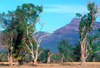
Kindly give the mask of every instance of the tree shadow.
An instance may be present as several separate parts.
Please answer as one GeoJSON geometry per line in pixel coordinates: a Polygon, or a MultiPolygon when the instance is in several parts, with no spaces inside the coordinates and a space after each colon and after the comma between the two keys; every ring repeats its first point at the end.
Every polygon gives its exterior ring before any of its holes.
{"type": "Polygon", "coordinates": [[[7,64],[1,63],[0,66],[9,66],[9,64],[7,64]]]}

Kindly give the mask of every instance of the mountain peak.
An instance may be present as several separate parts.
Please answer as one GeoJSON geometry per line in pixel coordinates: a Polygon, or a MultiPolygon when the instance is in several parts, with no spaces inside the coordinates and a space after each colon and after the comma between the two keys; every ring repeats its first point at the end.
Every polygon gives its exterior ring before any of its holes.
{"type": "MultiPolygon", "coordinates": [[[[61,39],[65,39],[69,41],[69,43],[73,45],[74,44],[78,42],[79,38],[79,21],[82,19],[78,18],[73,18],[71,22],[63,27],[58,29],[55,31],[54,30],[54,34],[53,32],[51,36],[46,36],[48,37],[43,38],[41,45],[44,47],[48,48],[52,51],[54,51],[52,52],[58,51],[57,48],[57,43],[61,41],[61,39]]],[[[95,22],[93,26],[93,30],[94,29],[90,34],[91,35],[95,33],[97,33],[98,29],[100,26],[100,22],[95,22]]]]}
{"type": "Polygon", "coordinates": [[[75,25],[79,25],[79,21],[82,19],[78,18],[73,18],[71,22],[68,24],[75,25]]]}
{"type": "Polygon", "coordinates": [[[71,22],[65,26],[55,31],[54,30],[54,34],[64,34],[62,35],[67,34],[73,31],[74,33],[74,31],[78,31],[79,23],[79,21],[82,19],[78,18],[73,18],[71,22]]]}

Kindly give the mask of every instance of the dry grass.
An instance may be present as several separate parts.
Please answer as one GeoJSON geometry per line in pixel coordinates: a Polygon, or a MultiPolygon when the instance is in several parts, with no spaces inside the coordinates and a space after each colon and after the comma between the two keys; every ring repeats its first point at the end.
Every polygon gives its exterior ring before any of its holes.
{"type": "MultiPolygon", "coordinates": [[[[46,64],[48,63],[42,63],[36,65],[38,66],[31,66],[33,65],[29,66],[31,65],[25,65],[19,66],[15,65],[11,67],[12,66],[8,66],[9,62],[0,62],[0,68],[100,68],[100,62],[86,62],[86,65],[82,66],[81,67],[80,62],[73,62],[59,63],[50,63],[46,64]],[[3,65],[2,66],[2,64],[3,64],[3,65]]],[[[15,64],[17,63],[12,63],[15,64]]]]}

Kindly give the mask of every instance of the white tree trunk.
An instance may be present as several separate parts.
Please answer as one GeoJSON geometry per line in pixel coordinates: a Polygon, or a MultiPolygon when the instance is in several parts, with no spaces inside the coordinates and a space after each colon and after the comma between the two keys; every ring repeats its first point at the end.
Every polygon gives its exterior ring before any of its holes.
{"type": "Polygon", "coordinates": [[[64,55],[62,54],[61,62],[63,63],[63,61],[64,55]]]}
{"type": "Polygon", "coordinates": [[[35,58],[34,61],[33,65],[34,63],[34,67],[37,63],[37,58],[35,58]]]}
{"type": "Polygon", "coordinates": [[[81,63],[81,65],[85,65],[86,63],[86,62],[85,58],[82,58],[81,63]]]}
{"type": "MultiPolygon", "coordinates": [[[[36,55],[35,58],[33,54],[33,59],[34,63],[32,64],[36,65],[37,63],[38,56],[41,54],[38,54],[38,50],[39,46],[37,43],[36,55]]],[[[40,51],[40,53],[41,53],[41,52],[40,51]]]]}
{"type": "Polygon", "coordinates": [[[50,55],[47,59],[47,63],[50,63],[50,55]]]}
{"type": "Polygon", "coordinates": [[[81,44],[81,65],[85,65],[87,63],[85,63],[87,58],[89,55],[88,51],[86,54],[85,49],[83,46],[83,44],[81,44]]]}
{"type": "Polygon", "coordinates": [[[95,57],[93,57],[93,62],[95,62],[95,57]]]}
{"type": "Polygon", "coordinates": [[[47,62],[48,63],[50,63],[50,57],[55,53],[51,53],[53,54],[48,55],[47,62]]]}
{"type": "Polygon", "coordinates": [[[13,62],[12,57],[12,53],[13,47],[11,45],[10,49],[9,60],[9,65],[12,66],[13,66],[12,60],[13,62]]]}
{"type": "Polygon", "coordinates": [[[85,62],[84,50],[83,45],[81,45],[81,65],[84,65],[86,61],[85,62]]]}

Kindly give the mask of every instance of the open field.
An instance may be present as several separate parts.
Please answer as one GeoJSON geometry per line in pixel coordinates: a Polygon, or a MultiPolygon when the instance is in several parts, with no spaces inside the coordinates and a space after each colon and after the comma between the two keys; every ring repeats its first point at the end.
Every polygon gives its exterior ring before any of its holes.
{"type": "MultiPolygon", "coordinates": [[[[80,62],[73,62],[59,63],[52,63],[46,64],[48,63],[43,63],[37,64],[37,66],[28,65],[24,64],[25,65],[19,66],[15,65],[11,67],[12,66],[8,66],[8,62],[0,62],[0,68],[100,68],[100,62],[87,62],[86,65],[82,66],[81,67],[80,62]]],[[[14,64],[15,64],[15,63],[14,62],[14,64]]]]}

